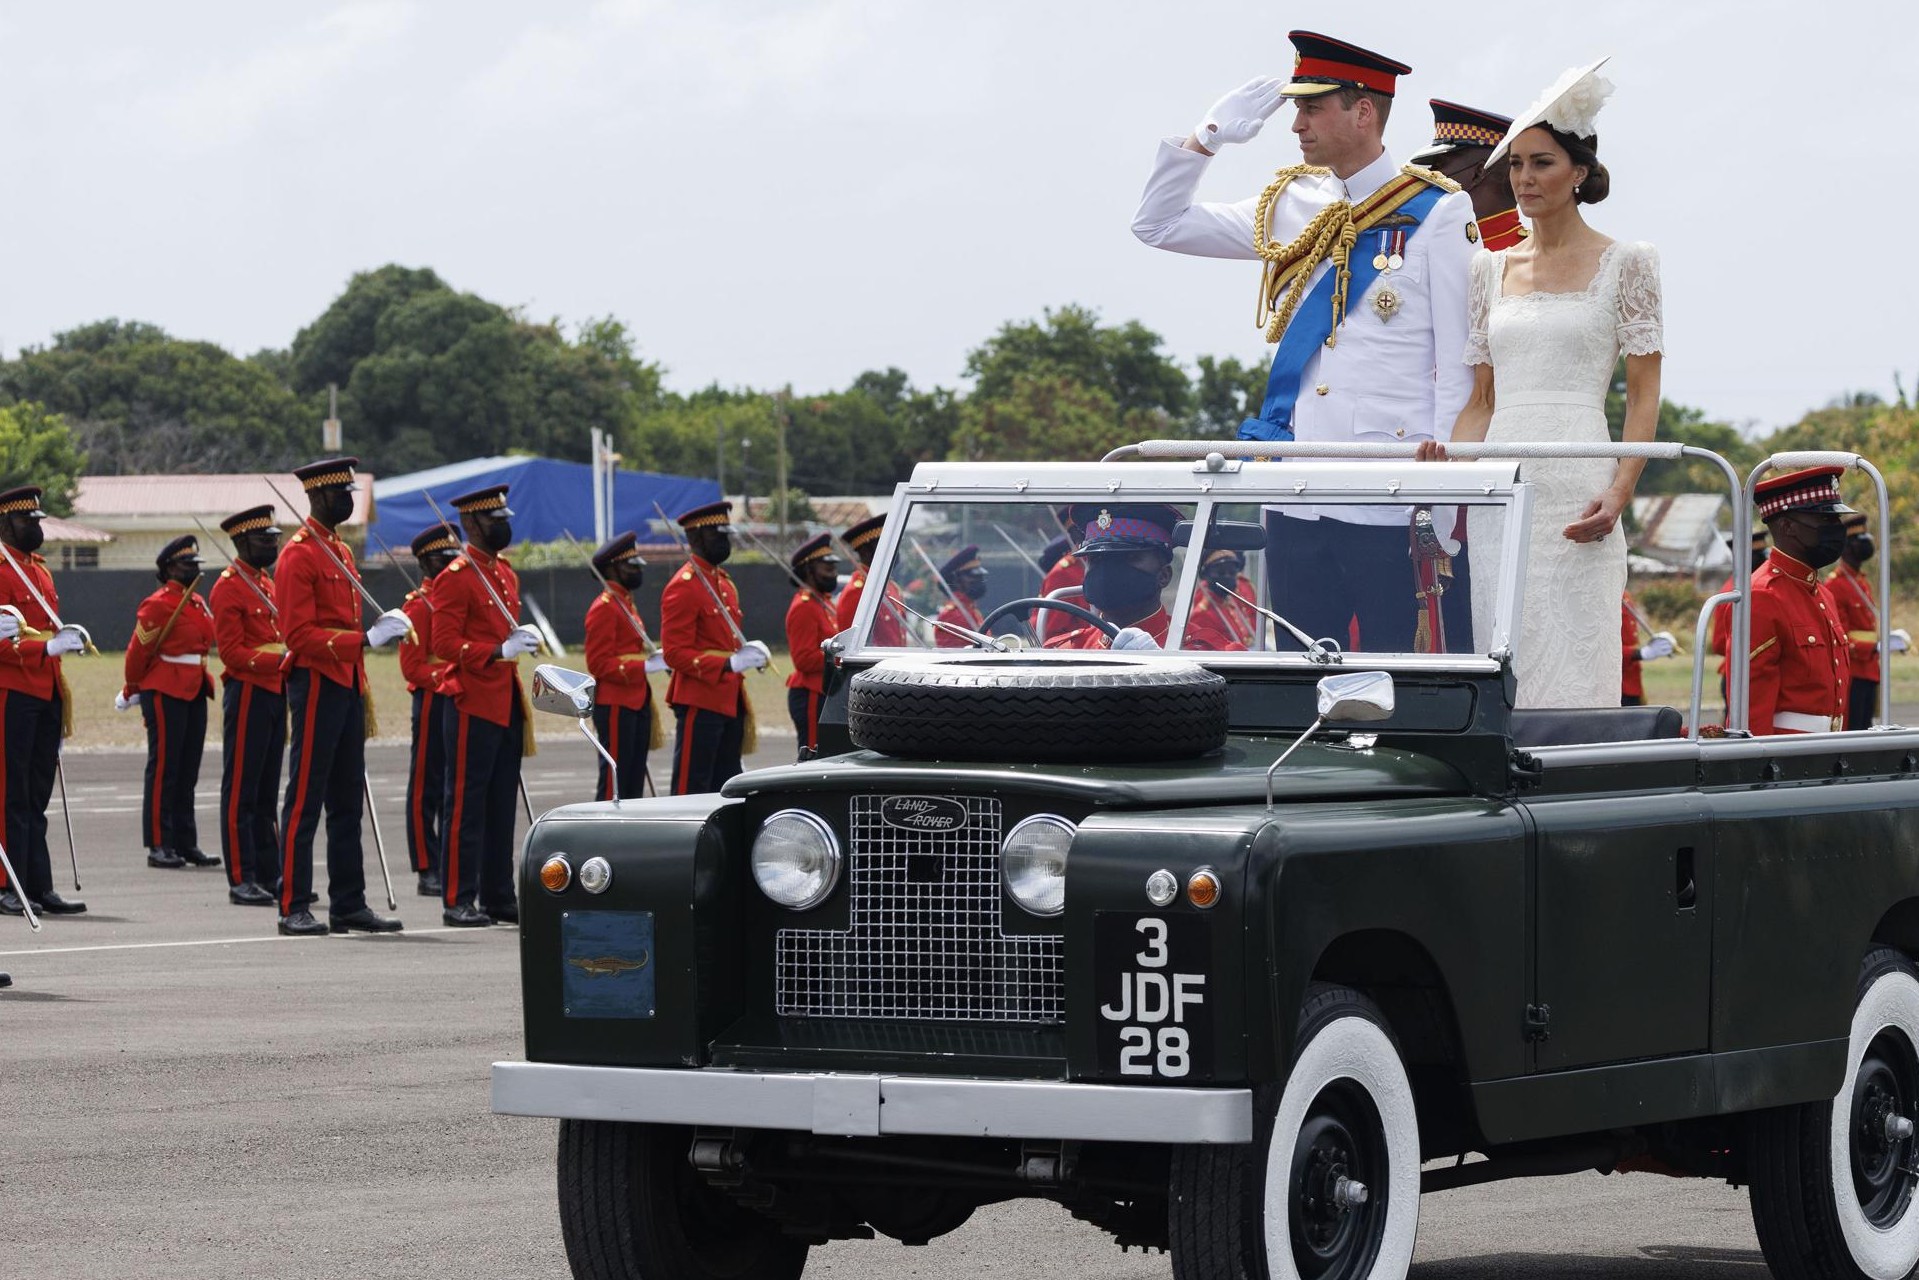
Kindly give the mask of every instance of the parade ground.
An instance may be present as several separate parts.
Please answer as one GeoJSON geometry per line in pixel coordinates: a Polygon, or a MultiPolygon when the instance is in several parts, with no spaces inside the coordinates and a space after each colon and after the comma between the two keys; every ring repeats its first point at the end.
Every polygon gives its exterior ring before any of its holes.
{"type": "MultiPolygon", "coordinates": [[[[219,869],[148,870],[136,837],[143,752],[77,751],[66,759],[88,914],[49,921],[37,936],[18,918],[0,918],[0,967],[16,977],[0,1006],[0,1276],[22,1280],[260,1280],[328,1274],[409,1278],[566,1277],[555,1206],[553,1122],[490,1115],[488,1065],[521,1055],[516,931],[447,929],[398,864],[403,751],[379,745],[368,752],[406,933],[382,937],[278,938],[272,910],[228,905],[219,869]]],[[[1454,1190],[1424,1198],[1417,1277],[1429,1280],[1511,1276],[1684,1280],[1765,1275],[1744,1193],[1710,1182],[1589,1175],[1454,1190]]],[[[883,1239],[816,1249],[808,1276],[1159,1278],[1171,1275],[1165,1255],[1121,1254],[1102,1233],[1046,1203],[985,1208],[959,1231],[916,1250],[883,1239]]],[[[547,735],[526,774],[536,808],[577,800],[591,784],[587,744],[547,735]]],[[[219,754],[209,750],[199,818],[210,850],[219,754]]],[[[60,890],[72,887],[56,800],[52,840],[60,890]]],[[[790,759],[792,738],[767,735],[755,765],[790,759]]],[[[383,910],[369,842],[370,899],[383,910]]]]}

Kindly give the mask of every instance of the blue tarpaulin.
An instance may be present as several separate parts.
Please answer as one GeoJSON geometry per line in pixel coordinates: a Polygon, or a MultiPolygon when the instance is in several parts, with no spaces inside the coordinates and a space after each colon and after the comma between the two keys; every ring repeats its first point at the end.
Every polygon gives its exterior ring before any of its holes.
{"type": "MultiPolygon", "coordinates": [[[[374,535],[400,553],[414,536],[437,521],[426,494],[457,524],[450,499],[495,484],[508,483],[515,543],[555,542],[565,533],[590,544],[594,535],[593,471],[588,464],[538,458],[499,456],[472,460],[374,482],[374,535]]],[[[720,486],[713,480],[619,469],[613,479],[612,531],[637,530],[643,542],[656,540],[650,531],[657,520],[654,503],[670,515],[720,499],[720,486]]],[[[369,551],[378,546],[369,538],[369,551]]]]}

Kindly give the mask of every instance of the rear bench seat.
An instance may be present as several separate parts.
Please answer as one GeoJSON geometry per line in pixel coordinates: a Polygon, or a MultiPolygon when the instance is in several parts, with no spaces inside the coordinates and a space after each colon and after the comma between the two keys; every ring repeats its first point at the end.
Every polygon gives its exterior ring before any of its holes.
{"type": "Polygon", "coordinates": [[[1510,715],[1510,732],[1515,748],[1530,748],[1597,743],[1612,743],[1679,738],[1683,736],[1683,718],[1677,709],[1663,706],[1640,707],[1516,709],[1510,715]]]}

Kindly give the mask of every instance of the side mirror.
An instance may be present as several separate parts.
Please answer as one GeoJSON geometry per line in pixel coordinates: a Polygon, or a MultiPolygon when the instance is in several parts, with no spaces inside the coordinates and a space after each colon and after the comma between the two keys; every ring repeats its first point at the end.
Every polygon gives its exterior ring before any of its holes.
{"type": "Polygon", "coordinates": [[[538,710],[579,719],[590,718],[594,707],[595,679],[589,675],[552,664],[541,664],[535,668],[531,694],[532,705],[538,710]]]}
{"type": "Polygon", "coordinates": [[[1394,683],[1390,672],[1342,672],[1324,677],[1317,682],[1317,712],[1322,721],[1368,722],[1388,719],[1395,709],[1394,683]]]}

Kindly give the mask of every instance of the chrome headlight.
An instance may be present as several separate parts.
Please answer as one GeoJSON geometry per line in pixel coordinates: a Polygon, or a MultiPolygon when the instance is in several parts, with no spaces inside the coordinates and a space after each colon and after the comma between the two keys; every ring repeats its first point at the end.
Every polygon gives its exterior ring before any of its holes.
{"type": "Polygon", "coordinates": [[[752,874],[761,889],[772,901],[794,910],[810,909],[825,900],[837,884],[843,863],[838,839],[831,827],[817,815],[801,810],[785,810],[768,817],[755,839],[751,853],[752,874]]]}
{"type": "Polygon", "coordinates": [[[1073,824],[1058,816],[1041,814],[1030,817],[1017,824],[1004,840],[1001,852],[1002,874],[1008,893],[1025,910],[1038,916],[1055,916],[1063,911],[1066,866],[1069,847],[1076,830],[1073,824]]]}

